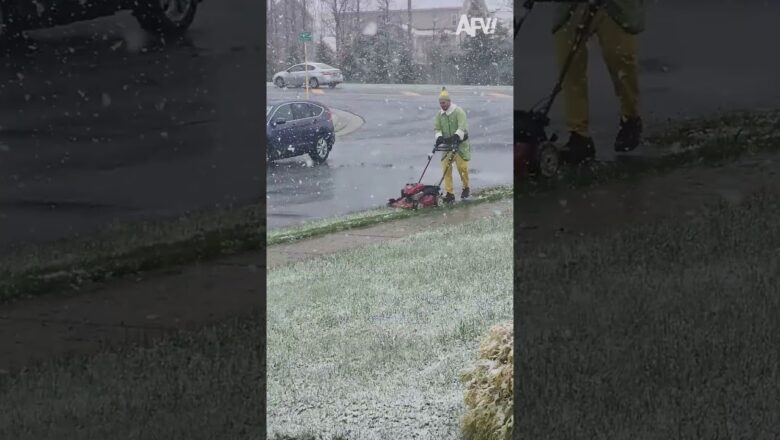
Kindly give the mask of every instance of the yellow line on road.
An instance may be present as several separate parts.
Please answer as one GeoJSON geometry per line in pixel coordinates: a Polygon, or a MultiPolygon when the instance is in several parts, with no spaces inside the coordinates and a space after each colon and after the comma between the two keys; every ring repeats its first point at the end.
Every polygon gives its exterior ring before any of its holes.
{"type": "Polygon", "coordinates": [[[310,93],[318,95],[325,95],[325,93],[323,90],[317,89],[310,89],[310,93]]]}
{"type": "Polygon", "coordinates": [[[488,94],[491,96],[503,98],[511,98],[514,96],[500,93],[497,93],[493,92],[488,94]]]}
{"type": "Polygon", "coordinates": [[[418,93],[412,92],[410,91],[401,91],[401,94],[407,96],[422,96],[418,93]]]}

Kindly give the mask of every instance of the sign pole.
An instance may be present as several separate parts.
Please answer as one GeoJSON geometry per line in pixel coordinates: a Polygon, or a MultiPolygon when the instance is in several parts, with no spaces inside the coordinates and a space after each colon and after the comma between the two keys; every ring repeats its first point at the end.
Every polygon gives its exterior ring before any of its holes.
{"type": "Polygon", "coordinates": [[[309,88],[308,71],[307,48],[306,41],[303,42],[304,46],[304,58],[306,89],[306,98],[308,101],[309,97],[309,88]]]}
{"type": "Polygon", "coordinates": [[[312,37],[311,32],[302,31],[298,35],[299,41],[303,42],[304,48],[304,61],[305,83],[306,99],[309,99],[309,89],[308,66],[308,58],[306,41],[312,41],[312,37]]]}

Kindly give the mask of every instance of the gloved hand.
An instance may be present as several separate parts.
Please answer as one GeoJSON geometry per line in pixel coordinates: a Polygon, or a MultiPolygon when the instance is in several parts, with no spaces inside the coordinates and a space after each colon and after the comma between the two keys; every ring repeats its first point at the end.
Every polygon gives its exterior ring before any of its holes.
{"type": "Polygon", "coordinates": [[[454,134],[448,138],[446,142],[449,144],[453,145],[457,145],[460,141],[460,137],[459,139],[458,135],[454,134]]]}
{"type": "Polygon", "coordinates": [[[443,136],[439,136],[436,138],[435,145],[436,146],[438,146],[446,142],[443,136]]]}

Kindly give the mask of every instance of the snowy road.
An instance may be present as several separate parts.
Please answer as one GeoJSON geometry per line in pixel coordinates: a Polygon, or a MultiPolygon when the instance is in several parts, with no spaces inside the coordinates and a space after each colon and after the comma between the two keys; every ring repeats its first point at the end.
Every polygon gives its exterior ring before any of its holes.
{"type": "Polygon", "coordinates": [[[263,3],[247,0],[203,1],[185,43],[158,50],[144,40],[139,27],[128,13],[60,28],[33,32],[27,44],[0,58],[0,252],[15,242],[46,241],[77,233],[85,233],[114,221],[176,216],[194,209],[263,199],[260,185],[263,172],[263,158],[259,140],[262,135],[262,79],[265,66],[260,52],[263,36],[256,23],[263,12],[263,3]]]}
{"type": "MultiPolygon", "coordinates": [[[[780,28],[776,24],[780,6],[777,2],[720,0],[708,1],[679,1],[660,0],[647,3],[646,31],[639,37],[641,104],[648,129],[667,120],[708,115],[714,112],[780,106],[780,58],[776,57],[776,42],[780,40],[780,28]]],[[[551,26],[553,6],[542,2],[536,6],[515,39],[515,76],[518,108],[526,109],[551,92],[555,79],[551,26]]],[[[618,125],[618,105],[595,37],[591,43],[589,66],[591,125],[601,159],[613,158],[612,144],[618,125]]],[[[551,115],[560,129],[560,96],[551,115]]],[[[634,154],[643,154],[641,149],[634,154]]]]}
{"type": "MultiPolygon", "coordinates": [[[[267,176],[268,206],[268,228],[275,228],[317,218],[328,217],[385,205],[388,198],[397,196],[404,183],[418,180],[433,146],[433,119],[438,108],[437,98],[441,85],[378,85],[346,84],[334,89],[317,89],[309,97],[332,107],[358,114],[366,121],[359,130],[338,140],[325,166],[309,167],[303,158],[291,159],[269,166],[267,176]]],[[[471,163],[472,188],[512,183],[512,164],[511,160],[513,87],[448,86],[453,101],[467,111],[473,155],[471,163]]],[[[302,89],[279,89],[271,85],[267,87],[269,100],[305,97],[302,89]]],[[[441,176],[441,170],[436,159],[426,173],[424,182],[437,183],[441,176]]],[[[456,193],[460,192],[459,179],[455,176],[456,193]]]]}

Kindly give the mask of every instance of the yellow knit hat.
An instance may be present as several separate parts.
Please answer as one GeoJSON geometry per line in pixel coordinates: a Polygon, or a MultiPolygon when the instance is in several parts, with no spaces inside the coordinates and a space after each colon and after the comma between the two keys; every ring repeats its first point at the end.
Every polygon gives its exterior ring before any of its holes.
{"type": "Polygon", "coordinates": [[[446,89],[446,87],[442,87],[442,90],[439,95],[439,100],[450,101],[450,97],[448,92],[446,89]]]}

